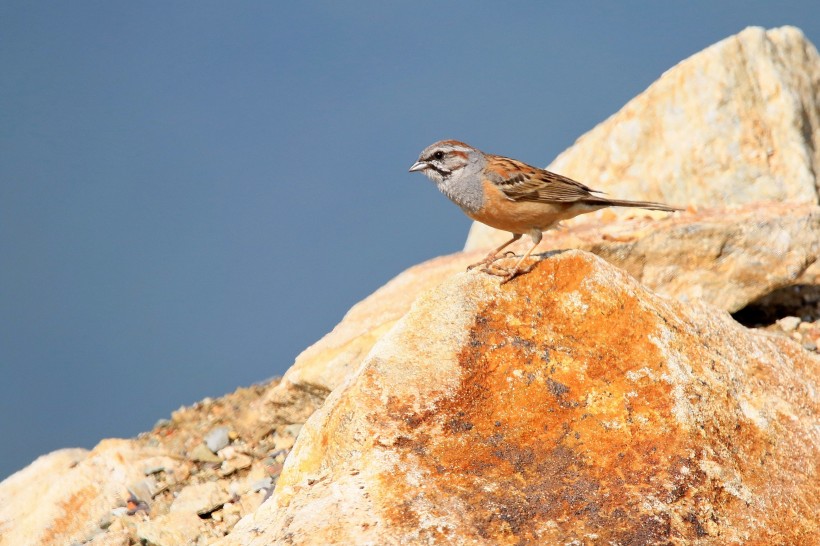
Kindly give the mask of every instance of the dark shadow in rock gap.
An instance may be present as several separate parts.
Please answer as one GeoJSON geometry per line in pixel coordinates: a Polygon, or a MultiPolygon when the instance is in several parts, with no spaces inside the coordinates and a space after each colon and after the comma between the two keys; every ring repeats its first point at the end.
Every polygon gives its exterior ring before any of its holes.
{"type": "Polygon", "coordinates": [[[747,327],[756,327],[772,325],[778,319],[788,316],[795,316],[800,318],[805,322],[813,322],[820,319],[820,285],[804,284],[798,284],[784,287],[773,291],[752,302],[742,309],[732,314],[735,320],[747,327]]]}

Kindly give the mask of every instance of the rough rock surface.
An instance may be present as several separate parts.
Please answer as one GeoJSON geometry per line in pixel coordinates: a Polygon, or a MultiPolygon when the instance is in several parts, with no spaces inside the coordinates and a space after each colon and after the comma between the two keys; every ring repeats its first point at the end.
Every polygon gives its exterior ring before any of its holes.
{"type": "Polygon", "coordinates": [[[440,544],[603,543],[723,544],[741,542],[808,544],[820,541],[816,509],[820,491],[817,420],[820,359],[783,337],[749,331],[719,310],[699,303],[686,304],[656,296],[623,272],[588,253],[569,251],[542,262],[530,273],[504,286],[476,272],[457,275],[418,300],[408,314],[376,344],[359,371],[308,420],[279,480],[273,497],[218,544],[440,544]]]}
{"type": "Polygon", "coordinates": [[[419,294],[437,285],[454,273],[464,270],[470,258],[458,255],[437,258],[408,269],[350,309],[340,323],[329,333],[301,353],[276,388],[266,394],[265,401],[271,408],[282,407],[300,408],[300,413],[289,412],[290,422],[304,422],[324,400],[328,394],[348,377],[370,350],[375,342],[402,317],[419,294]]]}
{"type": "Polygon", "coordinates": [[[261,413],[271,409],[260,399],[278,384],[274,383],[242,389],[216,400],[208,399],[173,413],[172,418],[134,440],[106,440],[90,451],[80,449],[62,450],[44,456],[0,483],[0,546],[62,546],[81,543],[97,546],[131,546],[137,544],[165,546],[205,546],[223,536],[245,515],[255,510],[270,491],[299,432],[299,425],[283,425],[260,433],[257,429],[289,412],[261,413]],[[194,454],[209,447],[203,442],[223,427],[229,428],[229,444],[208,457],[209,462],[194,454]]]}
{"type": "MultiPolygon", "coordinates": [[[[718,206],[774,200],[818,203],[818,179],[815,173],[820,173],[820,56],[814,46],[794,26],[774,29],[749,28],[690,57],[664,73],[657,81],[612,116],[588,132],[547,167],[619,198],[656,200],[681,206],[718,206]]],[[[485,241],[492,228],[475,223],[467,243],[469,248],[492,246],[485,241]]],[[[586,216],[629,215],[629,210],[613,209],[586,216]]]]}
{"type": "Polygon", "coordinates": [[[145,478],[141,464],[167,466],[174,462],[148,450],[142,449],[125,440],[105,440],[91,451],[78,449],[60,450],[40,458],[29,466],[0,483],[0,543],[4,546],[46,544],[68,544],[91,538],[100,521],[113,507],[124,504],[128,496],[127,486],[145,478]]]}

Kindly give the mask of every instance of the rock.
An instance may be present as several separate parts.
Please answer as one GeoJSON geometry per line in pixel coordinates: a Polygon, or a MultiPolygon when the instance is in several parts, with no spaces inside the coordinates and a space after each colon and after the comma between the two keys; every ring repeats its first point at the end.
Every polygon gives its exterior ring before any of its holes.
{"type": "MultiPolygon", "coordinates": [[[[144,479],[142,460],[152,455],[125,440],[104,440],[91,451],[74,449],[58,451],[45,456],[0,483],[0,546],[47,544],[69,544],[89,539],[99,531],[98,523],[116,506],[123,505],[128,496],[127,487],[144,479]]],[[[170,467],[174,463],[167,459],[166,464],[170,467]]]]}
{"type": "Polygon", "coordinates": [[[151,503],[154,493],[157,489],[157,484],[155,479],[149,477],[138,481],[129,485],[127,489],[132,499],[144,502],[148,505],[151,503]]]}
{"type": "Polygon", "coordinates": [[[820,359],[783,337],[748,330],[717,309],[698,302],[682,303],[656,296],[625,273],[589,253],[568,250],[538,264],[533,271],[505,285],[479,272],[460,273],[418,299],[409,312],[376,344],[360,367],[305,424],[270,500],[240,522],[218,545],[261,544],[338,544],[695,543],[819,543],[820,528],[815,509],[819,497],[817,421],[820,359]]]}
{"type": "MultiPolygon", "coordinates": [[[[727,311],[735,312],[775,290],[795,283],[820,256],[820,206],[778,203],[759,203],[727,209],[709,209],[694,213],[683,214],[656,221],[635,219],[603,224],[579,224],[565,230],[546,233],[539,252],[572,248],[588,250],[623,268],[640,281],[660,293],[682,299],[700,298],[727,311]]],[[[527,246],[517,243],[513,250],[521,251],[527,246]]]]}
{"type": "Polygon", "coordinates": [[[103,441],[93,450],[63,450],[41,458],[0,484],[0,546],[84,544],[104,545],[180,543],[203,546],[226,534],[238,518],[257,508],[266,494],[250,491],[251,485],[269,475],[262,461],[271,453],[277,434],[268,435],[250,446],[231,431],[229,438],[233,443],[219,451],[233,468],[225,469],[212,464],[195,464],[185,456],[197,447],[215,457],[201,441],[202,432],[225,426],[232,430],[250,431],[260,427],[261,397],[278,383],[274,382],[247,387],[217,399],[201,402],[175,412],[172,419],[132,440],[103,441]],[[216,480],[229,469],[230,479],[204,489],[195,486],[216,480]],[[226,500],[234,504],[228,512],[218,513],[226,500]]]}
{"type": "MultiPolygon", "coordinates": [[[[820,172],[820,56],[814,46],[794,26],[774,29],[749,28],[696,54],[664,73],[658,80],[618,112],[581,137],[549,165],[549,169],[575,179],[618,198],[654,200],[678,205],[721,206],[771,200],[818,203],[818,184],[815,174],[820,172]]],[[[467,242],[468,249],[486,243],[493,228],[474,224],[467,242]]],[[[635,214],[631,209],[612,209],[580,217],[577,221],[635,214]]]]}
{"type": "Polygon", "coordinates": [[[251,457],[243,454],[239,454],[229,460],[223,461],[219,472],[221,477],[227,476],[234,473],[239,470],[245,469],[250,467],[253,461],[251,457]]]}
{"type": "Polygon", "coordinates": [[[349,310],[342,321],[327,335],[301,353],[277,386],[265,396],[265,405],[279,411],[269,411],[277,417],[273,425],[304,422],[324,400],[330,391],[338,386],[356,368],[375,342],[406,312],[412,302],[419,293],[435,286],[454,273],[464,270],[465,264],[464,257],[445,256],[408,269],[349,310]]]}
{"type": "Polygon", "coordinates": [[[208,446],[203,443],[199,444],[190,452],[189,456],[192,461],[207,463],[221,463],[222,459],[212,451],[210,450],[208,446]]]}
{"type": "Polygon", "coordinates": [[[225,483],[221,480],[202,483],[188,486],[181,490],[172,504],[169,513],[179,512],[200,515],[205,515],[212,512],[231,500],[231,496],[225,483]]]}
{"type": "Polygon", "coordinates": [[[83,546],[132,546],[131,534],[128,530],[120,529],[120,530],[97,534],[91,539],[89,541],[85,542],[83,546]]]}
{"type": "Polygon", "coordinates": [[[792,316],[788,316],[782,318],[777,321],[777,323],[784,332],[791,332],[795,330],[801,322],[800,318],[792,316]]]}
{"type": "Polygon", "coordinates": [[[285,426],[283,430],[284,433],[293,437],[296,438],[299,434],[303,425],[299,423],[289,425],[285,426]]]}
{"type": "Polygon", "coordinates": [[[216,453],[228,445],[230,441],[229,432],[229,427],[217,427],[210,432],[205,438],[204,441],[208,448],[212,453],[216,453]]]}
{"type": "Polygon", "coordinates": [[[188,546],[197,543],[197,539],[202,531],[202,521],[195,514],[187,512],[172,512],[153,519],[137,523],[137,537],[146,544],[152,546],[188,546]]]}

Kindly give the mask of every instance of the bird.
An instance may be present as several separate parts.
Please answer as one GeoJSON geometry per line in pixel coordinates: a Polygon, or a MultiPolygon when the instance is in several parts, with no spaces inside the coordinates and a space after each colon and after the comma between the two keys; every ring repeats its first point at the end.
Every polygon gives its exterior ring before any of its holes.
{"type": "Polygon", "coordinates": [[[677,207],[655,202],[612,199],[602,196],[603,192],[596,190],[570,178],[504,156],[488,154],[458,140],[441,140],[425,148],[408,172],[421,172],[434,182],[442,193],[462,209],[468,217],[491,227],[512,233],[512,238],[494,249],[481,261],[471,265],[468,270],[481,265],[487,273],[501,277],[504,284],[523,272],[521,266],[541,241],[543,232],[556,227],[561,221],[608,207],[633,207],[670,212],[684,210],[677,207]],[[511,269],[495,265],[502,250],[525,235],[529,235],[533,244],[511,269]]]}

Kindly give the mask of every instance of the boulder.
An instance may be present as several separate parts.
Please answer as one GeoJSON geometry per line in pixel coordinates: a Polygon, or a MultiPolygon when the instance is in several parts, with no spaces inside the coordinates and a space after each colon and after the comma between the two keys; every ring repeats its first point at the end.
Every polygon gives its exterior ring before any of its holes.
{"type": "MultiPolygon", "coordinates": [[[[699,298],[730,312],[734,312],[778,289],[795,283],[820,257],[820,207],[809,204],[798,205],[768,202],[739,206],[728,209],[707,209],[679,214],[656,220],[641,216],[609,222],[584,223],[547,233],[540,247],[541,252],[576,248],[590,251],[625,270],[658,293],[685,300],[699,298]]],[[[303,422],[359,365],[375,343],[405,314],[416,297],[481,259],[485,251],[477,249],[434,259],[410,268],[352,308],[332,331],[300,354],[277,387],[269,391],[265,399],[268,406],[276,408],[299,408],[300,413],[268,411],[280,421],[285,414],[291,422],[303,422]]],[[[531,242],[523,240],[510,247],[521,254],[531,242]]]]}
{"type": "Polygon", "coordinates": [[[747,542],[808,544],[820,541],[815,499],[820,498],[817,426],[820,359],[786,338],[745,329],[720,310],[699,302],[683,303],[655,295],[624,272],[589,253],[568,250],[539,263],[532,272],[504,285],[478,272],[457,274],[418,299],[407,314],[376,344],[355,374],[306,422],[271,499],[237,525],[219,546],[257,544],[436,544],[665,543],[722,544],[747,542]]]}

